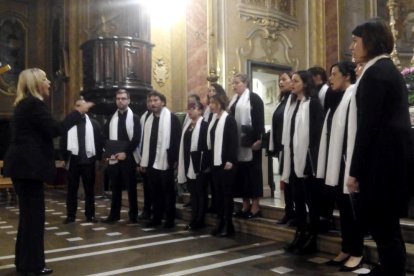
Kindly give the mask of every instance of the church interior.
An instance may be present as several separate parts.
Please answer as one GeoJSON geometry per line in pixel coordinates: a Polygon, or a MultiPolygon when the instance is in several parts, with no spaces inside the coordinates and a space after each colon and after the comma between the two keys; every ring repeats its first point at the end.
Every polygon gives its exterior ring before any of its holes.
{"type": "MultiPolygon", "coordinates": [[[[115,91],[126,88],[131,94],[131,110],[140,115],[146,111],[146,96],[153,88],[166,96],[168,109],[182,116],[187,108],[187,96],[196,93],[207,106],[208,83],[216,82],[222,85],[228,95],[233,95],[231,80],[238,73],[247,73],[253,85],[252,90],[262,98],[265,106],[265,126],[269,130],[279,93],[279,72],[305,70],[312,66],[319,65],[328,71],[331,65],[341,60],[351,60],[350,46],[354,27],[369,18],[380,17],[389,22],[395,39],[395,48],[391,58],[400,70],[414,65],[414,0],[400,0],[170,0],[0,0],[0,66],[10,65],[10,70],[0,75],[0,161],[7,150],[10,134],[10,120],[13,113],[18,75],[24,68],[43,68],[51,82],[51,93],[47,103],[54,117],[62,120],[73,108],[74,102],[81,97],[96,104],[91,111],[92,116],[103,124],[115,109],[115,91]]],[[[208,232],[190,233],[181,230],[190,216],[190,210],[183,204],[189,201],[188,193],[178,186],[177,216],[179,220],[175,229],[163,231],[122,223],[108,226],[88,223],[79,220],[76,224],[62,225],[65,202],[65,182],[64,169],[58,166],[56,183],[48,183],[46,190],[46,224],[45,243],[46,261],[55,271],[55,275],[275,275],[350,275],[322,264],[341,248],[338,230],[321,235],[318,240],[318,253],[311,256],[291,256],[283,251],[283,246],[291,240],[295,232],[294,228],[275,224],[283,215],[283,202],[276,160],[270,160],[263,151],[264,198],[261,202],[262,217],[252,220],[235,219],[236,237],[220,239],[209,236],[208,232]]],[[[0,181],[0,275],[15,275],[13,262],[14,246],[18,220],[16,198],[11,185],[0,181]]],[[[407,275],[414,271],[414,202],[408,216],[401,221],[407,252],[407,275]]],[[[103,168],[97,168],[96,195],[97,212],[103,217],[110,204],[104,186],[103,168]]],[[[375,243],[367,237],[364,250],[365,265],[354,273],[367,274],[377,259],[375,243]]],[[[143,204],[143,188],[138,184],[139,206],[143,204]]],[[[214,216],[210,214],[207,218],[208,225],[214,225],[214,216]]],[[[339,228],[339,218],[335,212],[335,225],[339,228]]],[[[241,199],[236,199],[235,206],[241,206],[241,199]]],[[[82,202],[78,209],[84,208],[82,202]]]]}

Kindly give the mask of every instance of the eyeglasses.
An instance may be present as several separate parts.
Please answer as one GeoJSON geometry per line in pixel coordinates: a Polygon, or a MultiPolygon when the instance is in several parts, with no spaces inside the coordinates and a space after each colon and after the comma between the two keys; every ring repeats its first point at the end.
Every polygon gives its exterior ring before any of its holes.
{"type": "Polygon", "coordinates": [[[119,98],[117,96],[116,100],[119,101],[125,101],[129,99],[130,98],[125,97],[119,98]]]}

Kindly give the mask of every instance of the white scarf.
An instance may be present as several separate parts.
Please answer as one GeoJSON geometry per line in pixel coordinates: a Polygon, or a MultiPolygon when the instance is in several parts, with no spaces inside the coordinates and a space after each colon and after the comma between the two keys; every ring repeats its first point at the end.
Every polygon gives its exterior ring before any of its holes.
{"type": "Polygon", "coordinates": [[[140,160],[136,162],[139,164],[140,162],[142,157],[141,156],[141,151],[143,139],[144,127],[145,122],[146,118],[147,115],[149,111],[147,111],[141,116],[140,121],[141,133],[140,137],[140,141],[138,147],[136,149],[134,155],[135,153],[138,157],[138,160],[140,160]]]}
{"type": "MultiPolygon", "coordinates": [[[[113,115],[110,122],[109,127],[109,139],[112,140],[118,140],[118,121],[119,119],[118,114],[118,109],[113,115]]],[[[126,129],[129,140],[131,141],[133,137],[134,133],[134,125],[133,114],[132,110],[128,107],[127,109],[126,124],[126,129]]],[[[136,151],[133,151],[133,155],[136,162],[139,163],[139,157],[136,151]]]]}
{"type": "MultiPolygon", "coordinates": [[[[188,120],[184,126],[182,132],[180,143],[179,157],[178,168],[178,173],[177,177],[178,183],[183,183],[187,182],[187,178],[192,179],[196,179],[196,175],[194,169],[193,163],[190,154],[190,162],[187,175],[185,175],[184,149],[184,136],[186,131],[191,124],[191,120],[188,120]]],[[[201,124],[202,120],[203,122],[203,117],[200,117],[197,121],[195,126],[192,132],[191,138],[191,142],[190,151],[191,152],[197,151],[201,124]]]]}
{"type": "MultiPolygon", "coordinates": [[[[273,131],[273,123],[271,126],[269,142],[269,149],[270,151],[274,151],[273,131]]],[[[283,119],[285,119],[287,115],[288,111],[291,101],[291,95],[289,95],[285,106],[283,119]]],[[[276,111],[279,106],[281,102],[279,102],[276,107],[275,110],[276,111]]]]}
{"type": "Polygon", "coordinates": [[[192,121],[191,120],[189,117],[188,113],[186,113],[186,115],[183,121],[183,125],[186,125],[188,121],[192,121]]]}
{"type": "Polygon", "coordinates": [[[325,117],[321,136],[319,149],[318,156],[318,165],[317,170],[316,177],[321,179],[325,178],[326,166],[327,143],[329,142],[327,138],[327,120],[331,111],[331,109],[329,109],[325,117]]]}
{"type": "MultiPolygon", "coordinates": [[[[303,99],[300,103],[295,119],[295,129],[293,139],[293,150],[295,170],[296,175],[300,178],[305,176],[304,171],[306,164],[307,157],[309,145],[309,118],[310,116],[309,111],[310,99],[303,99]]],[[[284,146],[284,165],[282,177],[282,180],[287,183],[289,182],[289,177],[291,173],[291,169],[290,165],[291,161],[290,152],[290,136],[291,122],[293,114],[296,104],[294,104],[289,107],[290,108],[284,121],[286,124],[284,125],[282,142],[284,146]]]]}
{"type": "Polygon", "coordinates": [[[204,117],[204,121],[207,122],[208,122],[211,112],[210,106],[207,106],[205,109],[203,116],[204,117]]]}
{"type": "Polygon", "coordinates": [[[324,106],[324,102],[327,91],[329,87],[327,84],[324,84],[319,91],[318,94],[319,99],[322,106],[323,108],[324,106]]]}
{"type": "MultiPolygon", "coordinates": [[[[221,159],[222,152],[224,129],[224,127],[228,113],[224,110],[219,119],[215,132],[214,144],[213,161],[213,165],[216,166],[220,166],[222,163],[222,157],[221,159]]],[[[211,150],[211,137],[210,133],[212,128],[214,124],[217,119],[217,114],[215,113],[209,125],[207,137],[207,145],[209,150],[211,150]]]]}
{"type": "MultiPolygon", "coordinates": [[[[86,114],[85,113],[85,118],[86,122],[85,127],[85,147],[86,155],[89,159],[90,158],[96,155],[95,143],[93,127],[88,115],[86,114]]],[[[71,152],[74,156],[79,154],[79,148],[78,135],[77,126],[75,125],[68,131],[67,146],[67,150],[71,152]]]]}
{"type": "MultiPolygon", "coordinates": [[[[348,110],[350,102],[356,90],[356,86],[353,84],[348,87],[345,92],[342,99],[335,112],[332,118],[331,134],[328,142],[327,139],[327,131],[326,120],[323,128],[319,150],[318,163],[318,169],[317,178],[325,178],[325,184],[331,186],[337,186],[339,183],[339,177],[341,162],[345,162],[342,149],[343,147],[344,136],[347,119],[348,110]],[[327,148],[327,143],[329,143],[329,152],[326,152],[327,148]]],[[[349,193],[346,185],[344,185],[344,193],[349,193]]],[[[353,129],[350,129],[351,133],[355,133],[354,126],[349,126],[353,129]]],[[[326,117],[328,117],[328,113],[326,117]]]]}
{"type": "MultiPolygon", "coordinates": [[[[250,93],[249,89],[246,89],[241,95],[236,105],[235,110],[235,119],[237,123],[239,141],[238,158],[239,161],[251,161],[253,158],[252,150],[251,147],[242,147],[241,145],[242,129],[242,125],[246,125],[251,126],[252,124],[251,116],[250,93]]],[[[238,96],[239,95],[235,94],[232,99],[230,103],[229,108],[230,109],[232,105],[236,102],[238,96]]]]}
{"type": "MultiPolygon", "coordinates": [[[[167,107],[163,107],[160,116],[156,149],[156,155],[154,163],[153,168],[160,170],[165,170],[169,169],[167,152],[170,146],[171,124],[171,112],[167,107]]],[[[153,112],[146,121],[144,126],[143,149],[141,164],[142,167],[147,167],[149,160],[149,154],[150,140],[153,122],[154,118],[153,112]]]]}
{"type": "Polygon", "coordinates": [[[367,69],[377,62],[379,60],[385,58],[389,58],[389,55],[381,55],[374,58],[367,62],[359,78],[355,84],[355,92],[352,96],[350,102],[348,121],[347,145],[347,154],[345,170],[344,177],[344,187],[346,185],[349,175],[351,164],[354,149],[355,145],[355,141],[357,129],[357,114],[356,97],[356,93],[359,83],[367,69]]]}

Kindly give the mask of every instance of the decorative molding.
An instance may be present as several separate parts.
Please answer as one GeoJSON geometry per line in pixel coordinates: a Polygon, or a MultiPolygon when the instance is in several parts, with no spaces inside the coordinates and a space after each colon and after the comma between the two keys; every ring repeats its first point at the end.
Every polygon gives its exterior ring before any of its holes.
{"type": "Polygon", "coordinates": [[[156,59],[155,65],[153,71],[153,77],[160,87],[164,86],[166,83],[166,81],[169,77],[169,69],[163,57],[160,57],[156,59]]]}
{"type": "Polygon", "coordinates": [[[281,31],[292,29],[298,27],[298,21],[296,17],[295,0],[278,0],[280,1],[272,0],[239,0],[238,8],[241,18],[246,21],[250,21],[266,30],[266,36],[263,38],[277,40],[281,31]]]}
{"type": "Polygon", "coordinates": [[[246,38],[248,43],[248,48],[239,47],[237,50],[237,55],[239,63],[239,68],[242,69],[242,62],[248,59],[252,59],[265,62],[286,65],[288,65],[294,68],[298,68],[299,62],[298,58],[292,57],[290,56],[289,52],[293,47],[292,43],[286,35],[282,33],[278,35],[278,40],[271,40],[267,39],[269,34],[267,28],[258,27],[251,31],[246,38]]]}
{"type": "Polygon", "coordinates": [[[389,13],[389,17],[390,17],[389,21],[389,25],[394,39],[394,45],[393,50],[390,55],[394,63],[397,68],[401,69],[401,64],[399,59],[398,54],[396,43],[399,34],[397,29],[395,27],[396,22],[395,17],[396,12],[398,15],[398,11],[395,11],[398,9],[398,5],[396,1],[394,0],[388,0],[387,2],[387,6],[389,13]]]}
{"type": "Polygon", "coordinates": [[[207,78],[205,79],[211,83],[217,83],[218,80],[220,76],[218,74],[216,70],[217,69],[212,68],[209,70],[209,74],[207,78]]]}

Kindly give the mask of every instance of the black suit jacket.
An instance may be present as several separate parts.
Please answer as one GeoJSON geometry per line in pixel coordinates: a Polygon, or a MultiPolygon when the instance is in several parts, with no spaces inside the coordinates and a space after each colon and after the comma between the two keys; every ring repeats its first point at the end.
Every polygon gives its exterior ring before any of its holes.
{"type": "Polygon", "coordinates": [[[254,142],[261,139],[263,134],[265,133],[264,122],[264,104],[261,98],[256,93],[250,92],[251,114],[253,133],[254,142]]]}
{"type": "Polygon", "coordinates": [[[81,120],[81,114],[75,110],[71,113],[60,123],[53,118],[46,104],[41,99],[30,96],[17,103],[11,122],[11,141],[4,159],[4,175],[18,179],[29,179],[43,181],[53,181],[55,174],[55,155],[53,143],[53,138],[59,136],[81,120]]]}
{"type": "Polygon", "coordinates": [[[410,131],[410,124],[408,108],[407,88],[401,74],[390,59],[380,59],[365,72],[360,81],[356,93],[357,115],[357,132],[350,171],[350,175],[358,178],[364,209],[371,214],[384,215],[380,210],[387,208],[387,212],[394,212],[402,215],[406,215],[408,198],[410,194],[408,189],[413,186],[411,175],[413,170],[410,131]]]}
{"type": "MultiPolygon", "coordinates": [[[[93,158],[96,160],[100,160],[102,156],[102,152],[103,146],[104,143],[100,125],[99,124],[96,120],[90,117],[89,117],[92,124],[94,135],[95,148],[96,156],[93,158]]],[[[66,132],[65,135],[62,135],[60,142],[61,158],[66,161],[69,161],[69,159],[74,160],[76,160],[71,158],[71,152],[67,150],[67,144],[68,132],[66,132]]]]}

